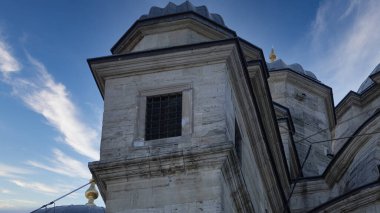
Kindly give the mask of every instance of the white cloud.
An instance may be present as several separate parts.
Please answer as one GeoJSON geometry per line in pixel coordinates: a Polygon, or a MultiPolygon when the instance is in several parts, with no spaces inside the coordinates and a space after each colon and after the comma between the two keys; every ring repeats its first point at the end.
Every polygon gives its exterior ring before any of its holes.
{"type": "Polygon", "coordinates": [[[11,191],[6,189],[0,189],[0,193],[3,194],[11,194],[11,191]]]}
{"type": "Polygon", "coordinates": [[[312,24],[312,29],[311,34],[313,37],[313,44],[315,44],[320,39],[320,35],[326,30],[327,24],[327,17],[326,17],[329,12],[329,8],[331,7],[330,1],[328,1],[323,4],[322,3],[318,9],[314,22],[312,24]]]}
{"type": "Polygon", "coordinates": [[[20,180],[10,180],[10,181],[18,186],[23,188],[28,189],[35,191],[40,192],[51,194],[55,194],[59,193],[59,190],[57,188],[49,186],[45,184],[37,182],[27,182],[20,180]]]}
{"type": "Polygon", "coordinates": [[[39,168],[52,172],[59,174],[65,175],[66,176],[78,178],[78,177],[82,178],[89,179],[91,178],[91,174],[88,170],[87,166],[83,163],[72,158],[64,154],[64,153],[57,149],[55,149],[54,151],[53,149],[54,156],[52,160],[46,160],[51,163],[50,164],[50,165],[33,161],[28,161],[27,164],[39,168]]]}
{"type": "Polygon", "coordinates": [[[347,8],[346,6],[346,9],[343,14],[339,17],[339,20],[341,20],[347,17],[352,14],[353,11],[360,5],[360,1],[358,0],[352,0],[348,2],[349,4],[347,8]]]}
{"type": "Polygon", "coordinates": [[[380,14],[378,10],[380,7],[380,1],[375,0],[346,2],[339,0],[333,1],[324,1],[317,13],[312,30],[313,40],[314,44],[319,44],[314,46],[319,54],[312,69],[320,71],[325,79],[320,79],[327,84],[334,86],[335,99],[340,100],[350,90],[356,91],[361,83],[380,61],[380,53],[379,49],[380,45],[380,14]]]}
{"type": "Polygon", "coordinates": [[[0,200],[0,209],[18,209],[22,208],[35,206],[37,203],[38,202],[28,200],[16,199],[9,199],[5,200],[0,200]]]}
{"type": "Polygon", "coordinates": [[[0,40],[0,72],[4,73],[5,74],[18,71],[21,69],[21,65],[12,55],[8,47],[4,41],[0,40]]]}
{"type": "Polygon", "coordinates": [[[12,178],[21,176],[27,174],[31,173],[31,172],[25,169],[12,166],[3,164],[0,164],[0,177],[8,177],[12,178]]]}
{"type": "Polygon", "coordinates": [[[76,107],[71,100],[65,86],[61,83],[57,83],[49,73],[43,64],[29,55],[28,56],[29,61],[35,70],[37,75],[35,79],[16,78],[8,79],[7,83],[13,87],[14,93],[16,95],[22,99],[26,105],[34,111],[44,116],[50,125],[57,129],[61,133],[65,143],[75,150],[76,152],[93,160],[99,159],[98,144],[98,135],[96,131],[88,127],[84,123],[79,120],[79,116],[76,107]]]}

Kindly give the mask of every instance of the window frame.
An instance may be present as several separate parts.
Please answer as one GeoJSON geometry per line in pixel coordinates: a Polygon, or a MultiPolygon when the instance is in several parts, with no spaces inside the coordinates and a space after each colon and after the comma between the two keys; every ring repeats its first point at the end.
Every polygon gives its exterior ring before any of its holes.
{"type": "Polygon", "coordinates": [[[182,132],[181,120],[182,122],[182,92],[177,92],[173,93],[170,93],[152,96],[147,96],[146,112],[145,123],[145,141],[151,140],[167,138],[172,137],[177,137],[182,135],[181,130],[182,132]]]}
{"type": "Polygon", "coordinates": [[[139,90],[138,99],[138,113],[136,125],[135,134],[134,146],[144,146],[148,142],[153,142],[159,140],[166,140],[174,138],[183,137],[191,135],[193,131],[193,112],[192,108],[193,102],[193,91],[191,83],[184,83],[182,84],[168,85],[166,86],[150,88],[144,88],[139,90]],[[182,103],[181,136],[172,137],[149,140],[145,140],[145,127],[146,111],[146,107],[147,97],[161,95],[169,94],[172,93],[182,93],[182,103]]]}

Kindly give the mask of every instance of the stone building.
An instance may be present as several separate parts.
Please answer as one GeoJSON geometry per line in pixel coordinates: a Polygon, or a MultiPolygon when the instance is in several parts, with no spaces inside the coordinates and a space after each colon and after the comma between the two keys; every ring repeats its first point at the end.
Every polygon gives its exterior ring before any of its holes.
{"type": "Polygon", "coordinates": [[[319,80],[312,72],[304,70],[300,64],[287,64],[276,56],[273,49],[268,64],[261,49],[241,38],[225,25],[221,16],[209,12],[205,6],[195,6],[187,1],[179,5],[170,3],[164,8],[152,7],[149,13],[140,17],[111,49],[112,55],[87,60],[104,101],[104,110],[100,160],[88,164],[106,204],[106,210],[111,213],[132,212],[343,212],[380,212],[380,187],[378,166],[380,159],[379,139],[380,125],[380,64],[356,92],[351,92],[338,104],[334,107],[332,89],[319,80]]]}

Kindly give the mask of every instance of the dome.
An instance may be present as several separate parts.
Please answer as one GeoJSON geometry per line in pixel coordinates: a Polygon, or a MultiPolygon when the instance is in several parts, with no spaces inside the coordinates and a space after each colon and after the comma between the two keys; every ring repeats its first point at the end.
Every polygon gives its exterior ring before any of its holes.
{"type": "Polygon", "coordinates": [[[34,212],[37,213],[104,213],[106,212],[104,207],[93,206],[87,205],[69,205],[65,206],[58,206],[45,209],[40,209],[34,212]]]}
{"type": "Polygon", "coordinates": [[[287,66],[283,60],[281,59],[277,59],[279,60],[276,60],[270,63],[267,63],[268,69],[270,70],[274,70],[287,68],[287,66]]]}
{"type": "Polygon", "coordinates": [[[310,77],[314,79],[317,79],[316,75],[312,72],[310,71],[305,70],[305,74],[310,77]]]}
{"type": "Polygon", "coordinates": [[[313,73],[310,71],[305,71],[301,65],[297,63],[295,63],[288,65],[281,59],[279,59],[272,62],[268,63],[267,62],[267,66],[269,71],[285,69],[289,69],[294,71],[300,74],[315,80],[318,80],[314,73],[313,73]]]}
{"type": "Polygon", "coordinates": [[[104,213],[106,212],[104,207],[99,207],[95,205],[94,200],[97,199],[99,194],[95,186],[95,180],[91,178],[90,182],[79,188],[67,194],[66,194],[58,199],[49,203],[38,209],[34,211],[31,212],[33,213],[104,213]],[[85,191],[85,196],[88,200],[88,203],[84,205],[74,205],[56,206],[48,208],[45,206],[51,206],[55,202],[78,190],[89,184],[91,184],[89,188],[85,191]]]}
{"type": "Polygon", "coordinates": [[[296,63],[290,65],[288,65],[288,69],[289,68],[301,74],[305,74],[305,72],[303,68],[300,64],[296,63]]]}
{"type": "MultiPolygon", "coordinates": [[[[374,84],[373,80],[368,77],[367,77],[365,81],[361,84],[357,92],[360,93],[362,93],[367,89],[374,84]]],[[[374,73],[379,73],[380,71],[380,62],[370,74],[371,75],[376,74],[374,73]]]]}
{"type": "Polygon", "coordinates": [[[185,1],[185,2],[179,5],[174,4],[176,3],[169,2],[164,8],[154,7],[156,6],[150,8],[149,14],[148,14],[141,16],[139,20],[143,20],[145,19],[158,17],[168,15],[192,11],[200,15],[221,25],[225,26],[223,19],[219,14],[209,13],[209,12],[206,6],[195,6],[191,3],[189,1],[185,1]]]}

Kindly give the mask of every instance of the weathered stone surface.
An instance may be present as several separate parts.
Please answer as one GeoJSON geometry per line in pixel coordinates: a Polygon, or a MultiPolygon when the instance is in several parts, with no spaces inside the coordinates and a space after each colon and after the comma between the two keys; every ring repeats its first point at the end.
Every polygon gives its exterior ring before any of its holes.
{"type": "Polygon", "coordinates": [[[268,78],[261,50],[236,36],[234,32],[192,14],[179,14],[152,20],[139,20],[111,51],[116,55],[110,57],[88,60],[104,100],[104,113],[100,161],[88,164],[94,175],[107,206],[107,212],[288,212],[338,212],[342,211],[363,212],[375,212],[379,210],[379,166],[380,162],[379,145],[380,102],[379,77],[372,76],[375,85],[362,94],[351,93],[334,109],[332,89],[316,80],[288,69],[271,71],[268,78]],[[145,121],[147,96],[182,92],[181,136],[145,141],[145,121]],[[348,137],[342,141],[339,137],[348,137]]]}

